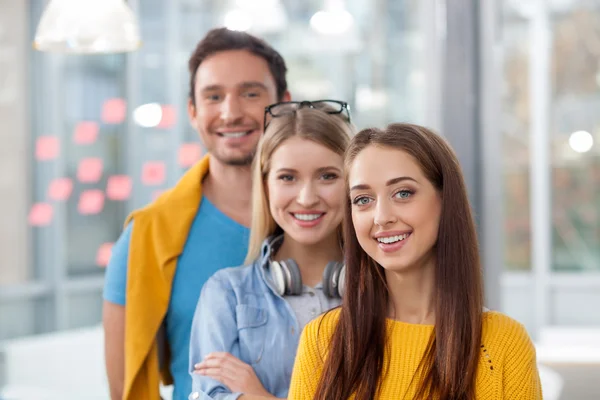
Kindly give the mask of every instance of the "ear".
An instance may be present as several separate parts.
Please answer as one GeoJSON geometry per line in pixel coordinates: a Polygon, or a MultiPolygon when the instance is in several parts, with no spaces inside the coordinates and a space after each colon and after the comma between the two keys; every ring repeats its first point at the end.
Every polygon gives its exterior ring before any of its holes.
{"type": "Polygon", "coordinates": [[[197,125],[196,117],[197,115],[197,110],[191,98],[188,98],[188,108],[187,106],[188,115],[190,123],[195,130],[198,130],[197,125]]]}
{"type": "Polygon", "coordinates": [[[291,101],[291,96],[290,92],[286,90],[286,92],[284,94],[282,98],[282,102],[286,102],[291,101]]]}

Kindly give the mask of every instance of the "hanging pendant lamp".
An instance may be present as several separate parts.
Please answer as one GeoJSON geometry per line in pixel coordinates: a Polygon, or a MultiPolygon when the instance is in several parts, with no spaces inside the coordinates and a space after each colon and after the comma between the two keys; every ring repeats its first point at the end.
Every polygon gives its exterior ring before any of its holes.
{"type": "Polygon", "coordinates": [[[50,0],[40,20],[34,40],[33,47],[38,50],[52,52],[90,54],[117,53],[134,51],[140,47],[141,43],[138,23],[135,15],[126,3],[122,0],[50,0]]]}

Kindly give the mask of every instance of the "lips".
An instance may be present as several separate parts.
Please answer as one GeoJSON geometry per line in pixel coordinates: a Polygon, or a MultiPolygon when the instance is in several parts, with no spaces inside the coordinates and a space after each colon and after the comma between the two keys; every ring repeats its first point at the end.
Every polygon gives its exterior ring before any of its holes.
{"type": "Polygon", "coordinates": [[[290,214],[297,225],[303,228],[311,228],[315,227],[320,224],[324,217],[326,213],[322,212],[318,212],[314,211],[309,213],[305,212],[299,213],[291,212],[290,214]]]}
{"type": "Polygon", "coordinates": [[[410,233],[403,233],[405,234],[394,235],[381,237],[377,237],[376,240],[380,243],[388,244],[392,244],[407,239],[410,235],[410,233]]]}
{"type": "Polygon", "coordinates": [[[388,238],[393,238],[399,236],[408,236],[412,234],[412,230],[406,229],[404,230],[383,231],[375,233],[372,237],[376,240],[388,238]]]}
{"type": "Polygon", "coordinates": [[[291,214],[295,217],[294,218],[304,221],[313,221],[323,216],[325,214],[323,213],[311,213],[313,214],[305,213],[293,213],[291,214]]]}
{"type": "Polygon", "coordinates": [[[386,253],[393,253],[401,249],[405,244],[412,234],[412,231],[392,231],[388,232],[381,232],[375,235],[374,238],[378,244],[379,249],[386,253]]]}

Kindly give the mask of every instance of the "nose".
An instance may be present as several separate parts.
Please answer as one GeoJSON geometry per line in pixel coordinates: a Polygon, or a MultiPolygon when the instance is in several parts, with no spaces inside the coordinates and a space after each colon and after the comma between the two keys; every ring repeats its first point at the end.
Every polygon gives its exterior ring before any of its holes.
{"type": "Polygon", "coordinates": [[[297,203],[306,208],[310,208],[315,206],[319,202],[319,198],[312,182],[306,182],[302,187],[297,197],[297,203]]]}
{"type": "Polygon", "coordinates": [[[374,224],[383,227],[397,221],[397,217],[393,213],[392,206],[386,201],[379,201],[376,206],[375,211],[374,220],[374,224]]]}
{"type": "Polygon", "coordinates": [[[239,121],[243,116],[241,105],[239,100],[237,96],[231,95],[227,95],[221,105],[221,118],[225,124],[233,124],[239,121]]]}

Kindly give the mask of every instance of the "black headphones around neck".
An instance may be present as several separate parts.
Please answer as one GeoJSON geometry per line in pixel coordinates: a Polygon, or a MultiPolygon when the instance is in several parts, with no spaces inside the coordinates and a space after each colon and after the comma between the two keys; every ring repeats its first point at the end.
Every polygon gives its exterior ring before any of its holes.
{"type": "MultiPolygon", "coordinates": [[[[272,279],[277,293],[282,296],[289,295],[301,295],[303,286],[300,270],[296,262],[292,258],[280,261],[270,261],[270,270],[272,279]]],[[[343,263],[331,261],[327,265],[323,273],[322,281],[324,294],[330,298],[340,298],[343,296],[345,283],[345,273],[346,269],[343,263]]]]}

